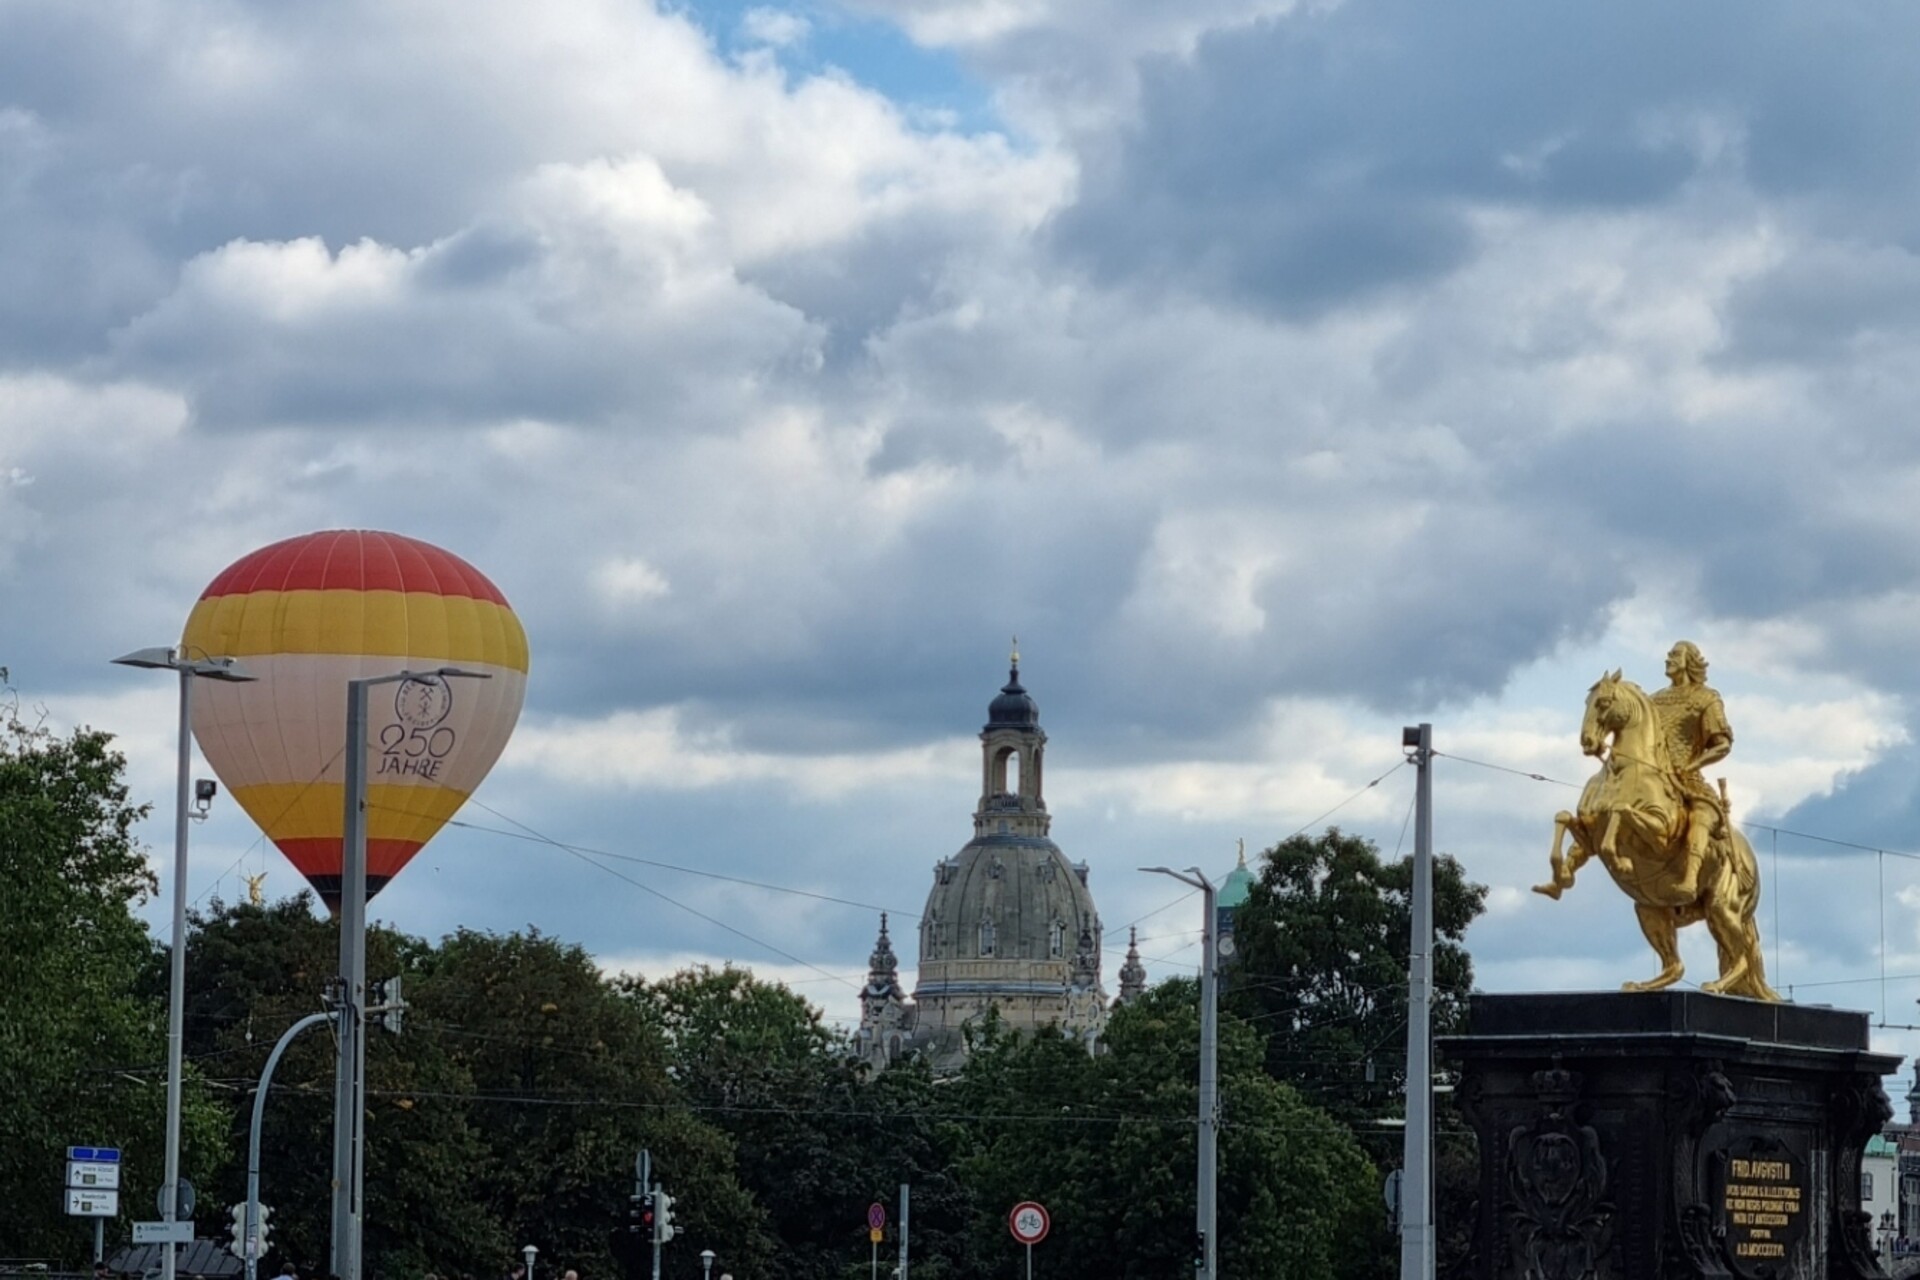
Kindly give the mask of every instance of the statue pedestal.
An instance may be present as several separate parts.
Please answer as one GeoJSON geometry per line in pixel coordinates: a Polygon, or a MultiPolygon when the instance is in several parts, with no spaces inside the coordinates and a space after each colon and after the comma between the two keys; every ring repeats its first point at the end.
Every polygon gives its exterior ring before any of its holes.
{"type": "Polygon", "coordinates": [[[1472,1276],[1477,1280],[1871,1280],[1882,1277],[1859,1196],[1861,1149],[1891,1113],[1880,1081],[1901,1059],[1869,1051],[1866,1014],[1677,991],[1473,996],[1467,1034],[1440,1041],[1440,1052],[1460,1067],[1457,1100],[1479,1136],[1480,1172],[1472,1276]]]}

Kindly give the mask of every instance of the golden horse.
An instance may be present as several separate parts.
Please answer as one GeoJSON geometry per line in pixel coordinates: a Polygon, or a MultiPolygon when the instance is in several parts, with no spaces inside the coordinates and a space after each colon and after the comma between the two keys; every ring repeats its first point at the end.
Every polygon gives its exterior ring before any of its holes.
{"type": "Polygon", "coordinates": [[[1704,920],[1719,952],[1719,978],[1702,985],[1704,991],[1775,1001],[1781,998],[1767,985],[1756,915],[1760,894],[1758,866],[1749,842],[1728,820],[1709,845],[1691,894],[1683,892],[1680,871],[1687,856],[1687,802],[1668,754],[1655,707],[1642,689],[1615,671],[1602,677],[1589,691],[1580,734],[1582,751],[1601,760],[1601,767],[1583,789],[1576,811],[1557,813],[1551,861],[1553,879],[1534,890],[1557,900],[1587,860],[1597,857],[1633,901],[1640,928],[1662,962],[1661,972],[1649,981],[1625,983],[1626,991],[1652,991],[1675,984],[1685,973],[1678,949],[1678,929],[1704,920]],[[1562,855],[1567,835],[1575,846],[1570,857],[1562,855]]]}

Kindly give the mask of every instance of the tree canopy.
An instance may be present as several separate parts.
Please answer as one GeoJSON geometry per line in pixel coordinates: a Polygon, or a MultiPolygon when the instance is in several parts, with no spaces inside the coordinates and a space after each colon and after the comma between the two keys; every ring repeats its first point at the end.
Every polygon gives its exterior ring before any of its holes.
{"type": "MultiPolygon", "coordinates": [[[[434,942],[379,927],[369,932],[369,974],[404,977],[409,1008],[400,1034],[374,1030],[368,1044],[367,1254],[374,1273],[400,1280],[432,1274],[497,1277],[527,1240],[541,1248],[541,1274],[645,1275],[646,1252],[621,1233],[640,1149],[675,1200],[679,1238],[662,1252],[665,1280],[696,1280],[703,1247],[737,1280],[863,1280],[869,1263],[865,1207],[912,1186],[913,1269],[922,1280],[989,1280],[1017,1263],[1005,1216],[1017,1200],[1041,1199],[1054,1216],[1044,1260],[1051,1280],[1121,1280],[1182,1274],[1192,1265],[1200,991],[1193,981],[1166,981],[1113,1012],[1099,1054],[1056,1030],[1014,1036],[991,1016],[972,1030],[973,1053],[959,1073],[938,1079],[919,1061],[873,1075],[802,997],[739,969],[694,968],[657,980],[606,974],[580,946],[541,933],[458,932],[434,942]]],[[[1411,866],[1337,831],[1276,844],[1237,919],[1238,950],[1221,1019],[1220,1256],[1225,1273],[1263,1280],[1360,1280],[1392,1269],[1378,1180],[1398,1155],[1379,1124],[1399,1112],[1411,866]]],[[[63,1217],[57,1193],[65,1145],[121,1145],[130,1156],[118,1240],[159,1183],[168,954],[134,912],[152,886],[119,758],[103,733],[52,734],[7,715],[0,739],[0,932],[0,1088],[8,1099],[9,1143],[0,1145],[0,1254],[74,1260],[85,1250],[86,1225],[63,1217]]],[[[244,1191],[246,1147],[258,1074],[279,1035],[317,1009],[337,962],[337,930],[305,894],[264,905],[215,903],[190,917],[185,1053],[189,1068],[184,1167],[201,1187],[200,1235],[215,1236],[244,1191]]],[[[291,1046],[278,1071],[261,1135],[264,1200],[275,1209],[268,1274],[290,1260],[305,1274],[327,1274],[334,1044],[323,1024],[291,1046]]],[[[1463,938],[1485,894],[1447,857],[1436,862],[1436,1029],[1451,1025],[1472,978],[1463,938]]],[[[1442,1181],[1471,1162],[1451,1145],[1442,1181]]]]}
{"type": "MultiPolygon", "coordinates": [[[[124,1221],[135,1206],[151,1203],[162,1180],[165,1107],[166,1005],[142,998],[140,977],[157,950],[133,909],[155,886],[132,830],[146,810],[130,802],[122,758],[106,733],[84,728],[63,736],[22,720],[11,693],[0,706],[0,885],[0,1091],[8,1138],[0,1144],[0,1203],[7,1206],[0,1251],[15,1256],[70,1258],[90,1236],[89,1224],[64,1214],[65,1152],[69,1145],[123,1146],[127,1154],[121,1194],[124,1221]]],[[[203,1178],[226,1154],[222,1116],[194,1071],[183,1086],[182,1172],[191,1179],[203,1178]]]]}

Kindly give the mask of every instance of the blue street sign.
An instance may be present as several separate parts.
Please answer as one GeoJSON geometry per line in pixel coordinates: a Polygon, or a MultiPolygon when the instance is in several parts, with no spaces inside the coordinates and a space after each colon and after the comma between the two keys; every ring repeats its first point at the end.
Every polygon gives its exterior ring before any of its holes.
{"type": "Polygon", "coordinates": [[[114,1148],[73,1146],[67,1149],[68,1159],[101,1163],[116,1163],[120,1161],[121,1155],[120,1149],[114,1148]]]}

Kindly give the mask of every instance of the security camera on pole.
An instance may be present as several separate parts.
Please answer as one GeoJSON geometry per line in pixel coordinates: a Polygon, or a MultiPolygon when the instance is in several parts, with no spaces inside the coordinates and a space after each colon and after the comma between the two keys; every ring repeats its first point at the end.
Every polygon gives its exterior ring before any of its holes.
{"type": "MultiPolygon", "coordinates": [[[[175,853],[172,875],[172,909],[167,1047],[167,1078],[163,1160],[164,1170],[159,1209],[161,1222],[173,1224],[191,1215],[183,1206],[184,1190],[179,1172],[180,1152],[183,1029],[185,982],[188,834],[191,817],[198,811],[189,798],[191,754],[192,692],[196,678],[225,682],[249,682],[257,678],[230,658],[201,653],[197,659],[185,648],[145,648],[113,660],[118,665],[175,671],[179,681],[179,705],[175,853]]],[[[175,1280],[177,1243],[170,1235],[161,1257],[161,1280],[175,1280]]],[[[192,1240],[190,1223],[185,1238],[192,1240]]]]}

